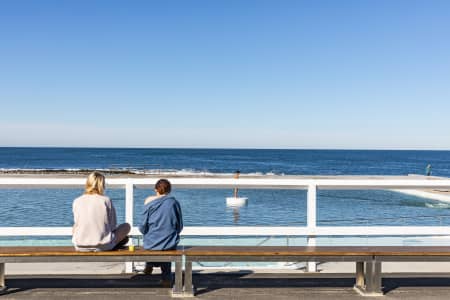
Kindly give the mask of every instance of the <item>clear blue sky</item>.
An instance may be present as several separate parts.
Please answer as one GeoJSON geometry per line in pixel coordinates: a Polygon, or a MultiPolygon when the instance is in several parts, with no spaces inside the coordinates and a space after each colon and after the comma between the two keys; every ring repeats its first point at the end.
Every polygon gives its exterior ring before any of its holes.
{"type": "Polygon", "coordinates": [[[299,0],[211,1],[45,1],[2,0],[0,6],[0,146],[240,147],[263,148],[450,149],[450,1],[378,1],[303,1],[299,0]]]}

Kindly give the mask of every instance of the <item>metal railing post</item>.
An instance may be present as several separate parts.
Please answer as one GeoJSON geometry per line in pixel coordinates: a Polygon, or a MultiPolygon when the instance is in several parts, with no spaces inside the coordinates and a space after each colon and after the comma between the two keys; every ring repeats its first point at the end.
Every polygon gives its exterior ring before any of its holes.
{"type": "MultiPolygon", "coordinates": [[[[317,210],[316,212],[317,204],[317,184],[309,184],[307,192],[307,228],[310,233],[316,229],[316,216],[317,210]]],[[[316,262],[307,262],[307,272],[317,272],[317,266],[316,262]]],[[[308,234],[307,239],[307,246],[316,246],[316,236],[308,234]]]]}
{"type": "Polygon", "coordinates": [[[133,227],[134,204],[134,185],[131,179],[126,183],[125,209],[125,221],[130,224],[131,227],[133,227]]]}
{"type": "MultiPolygon", "coordinates": [[[[134,202],[134,185],[131,179],[129,179],[125,187],[125,220],[133,229],[134,202]]],[[[125,273],[133,273],[134,269],[134,262],[126,262],[125,265],[125,273]]],[[[132,242],[131,239],[129,243],[132,242]]]]}

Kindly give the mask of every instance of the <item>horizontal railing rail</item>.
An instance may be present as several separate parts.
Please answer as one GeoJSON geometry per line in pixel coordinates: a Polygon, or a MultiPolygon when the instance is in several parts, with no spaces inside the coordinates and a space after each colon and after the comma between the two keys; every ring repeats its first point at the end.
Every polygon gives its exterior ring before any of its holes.
{"type": "MultiPolygon", "coordinates": [[[[450,235],[450,227],[444,226],[317,226],[316,215],[317,189],[427,189],[450,188],[450,179],[421,178],[401,179],[391,179],[387,177],[358,179],[353,176],[346,178],[333,179],[257,178],[242,178],[238,179],[220,178],[169,178],[174,188],[201,189],[213,188],[224,189],[230,188],[251,189],[290,189],[307,190],[307,226],[225,226],[221,227],[201,226],[186,226],[182,232],[182,236],[305,236],[312,238],[319,236],[391,236],[450,235]]],[[[84,187],[85,179],[79,178],[5,177],[0,179],[0,189],[53,188],[63,188],[84,187]]],[[[153,186],[159,178],[111,178],[107,180],[108,188],[125,188],[125,221],[133,225],[134,188],[153,186]]],[[[0,236],[70,236],[72,232],[72,227],[0,227],[0,236]]],[[[131,235],[139,235],[138,227],[133,227],[131,235]]]]}
{"type": "MultiPolygon", "coordinates": [[[[385,176],[378,179],[354,179],[353,176],[348,179],[344,177],[341,179],[295,179],[273,178],[269,179],[265,178],[242,178],[238,179],[222,178],[168,178],[174,187],[183,188],[201,189],[206,188],[232,188],[236,187],[246,189],[258,188],[279,189],[305,189],[312,185],[322,189],[393,189],[397,188],[401,189],[422,188],[450,188],[450,179],[389,179],[385,176]]],[[[30,187],[34,188],[38,186],[46,188],[76,187],[80,187],[85,185],[86,180],[82,178],[27,178],[14,177],[8,178],[0,178],[0,188],[30,187]]],[[[153,186],[159,178],[113,178],[107,180],[107,185],[111,187],[123,187],[128,184],[132,184],[137,187],[144,187],[153,186]]]]}
{"type": "MultiPolygon", "coordinates": [[[[450,235],[450,226],[321,226],[314,228],[309,228],[305,226],[293,227],[289,226],[186,226],[181,234],[183,236],[429,236],[450,235]]],[[[0,227],[0,236],[72,236],[72,227],[0,227]]],[[[133,227],[130,234],[134,236],[141,235],[137,227],[133,227]]]]}

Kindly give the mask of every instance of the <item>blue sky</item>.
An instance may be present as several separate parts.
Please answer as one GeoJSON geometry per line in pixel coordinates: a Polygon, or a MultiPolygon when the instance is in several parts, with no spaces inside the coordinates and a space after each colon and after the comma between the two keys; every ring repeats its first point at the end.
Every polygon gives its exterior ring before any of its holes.
{"type": "Polygon", "coordinates": [[[0,146],[77,146],[281,148],[431,149],[450,149],[450,1],[286,1],[196,1],[39,1],[5,0],[0,2],[0,146]]]}

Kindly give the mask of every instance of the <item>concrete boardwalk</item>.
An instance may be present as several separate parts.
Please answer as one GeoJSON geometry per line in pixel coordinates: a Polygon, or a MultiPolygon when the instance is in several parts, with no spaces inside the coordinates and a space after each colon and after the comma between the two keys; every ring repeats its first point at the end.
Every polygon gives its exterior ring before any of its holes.
{"type": "MultiPolygon", "coordinates": [[[[386,295],[382,297],[369,298],[360,296],[353,290],[354,278],[349,274],[291,274],[240,272],[231,272],[201,273],[195,272],[194,277],[194,283],[198,289],[196,299],[330,299],[338,300],[343,299],[449,299],[450,289],[450,273],[398,274],[396,273],[387,274],[383,280],[383,284],[386,295]]],[[[8,291],[0,299],[126,299],[171,299],[169,295],[170,289],[158,287],[159,275],[37,275],[33,276],[23,275],[12,275],[7,278],[8,291]]]]}

